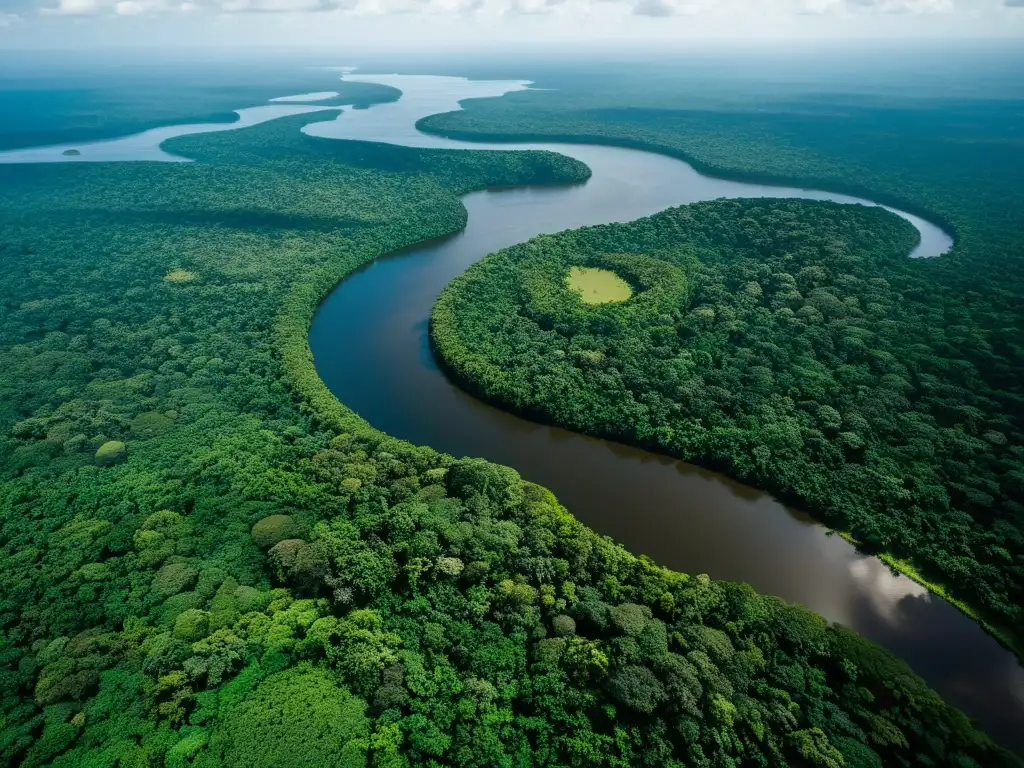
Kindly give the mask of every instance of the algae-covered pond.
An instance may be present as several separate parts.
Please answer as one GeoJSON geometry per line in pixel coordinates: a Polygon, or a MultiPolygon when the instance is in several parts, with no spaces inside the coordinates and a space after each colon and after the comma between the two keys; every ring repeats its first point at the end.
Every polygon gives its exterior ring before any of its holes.
{"type": "Polygon", "coordinates": [[[569,289],[579,294],[582,301],[587,304],[600,304],[626,301],[631,297],[632,291],[629,284],[612,271],[598,268],[572,266],[566,281],[569,289]]]}

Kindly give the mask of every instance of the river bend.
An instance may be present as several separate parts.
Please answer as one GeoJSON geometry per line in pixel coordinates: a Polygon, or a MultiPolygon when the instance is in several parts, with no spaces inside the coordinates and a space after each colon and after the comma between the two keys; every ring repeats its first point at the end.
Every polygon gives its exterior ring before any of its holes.
{"type": "MultiPolygon", "coordinates": [[[[470,217],[464,231],[377,260],[349,276],[325,299],[314,317],[309,338],[317,370],[333,394],[376,427],[398,437],[456,455],[480,456],[516,468],[523,477],[549,487],[581,522],[672,569],[750,583],[756,590],[800,603],[875,640],[906,660],[938,693],[980,722],[996,740],[1024,754],[1024,669],[972,620],[907,578],[890,572],[879,560],[863,555],[802,513],[791,510],[761,492],[695,466],[633,448],[529,422],[475,400],[444,378],[434,361],[428,339],[428,317],[442,287],[484,255],[541,234],[589,225],[632,220],[675,205],[725,197],[788,197],[874,205],[872,201],[816,190],[729,181],[704,175],[678,159],[635,150],[584,144],[486,144],[455,141],[416,132],[417,119],[459,108],[461,99],[495,97],[528,87],[528,81],[475,81],[450,77],[354,74],[342,67],[343,79],[392,85],[404,93],[398,101],[339,113],[336,119],[305,125],[304,133],[325,138],[374,141],[424,148],[554,150],[586,162],[594,174],[586,184],[564,187],[532,187],[476,192],[463,198],[470,217]]],[[[283,97],[270,105],[241,110],[235,123],[170,126],[110,140],[0,152],[0,163],[136,161],[187,161],[161,149],[166,139],[191,134],[240,129],[283,116],[323,111],[326,117],[339,108],[297,103],[328,97],[326,92],[283,97]]],[[[922,238],[910,257],[937,257],[952,248],[952,238],[932,222],[889,208],[916,226],[922,238]]]]}
{"type": "MultiPolygon", "coordinates": [[[[427,318],[443,286],[487,254],[541,234],[588,225],[632,220],[680,204],[724,197],[789,197],[874,205],[869,201],[823,191],[722,180],[698,173],[686,162],[657,154],[608,146],[561,144],[484,144],[451,140],[415,131],[418,118],[458,108],[460,99],[496,96],[526,87],[523,81],[477,82],[448,77],[347,75],[349,79],[392,85],[404,92],[399,101],[341,114],[335,120],[305,126],[305,133],[325,138],[365,140],[419,147],[478,149],[548,149],[586,162],[594,174],[585,184],[566,187],[532,187],[483,191],[465,196],[469,222],[462,232],[379,259],[350,275],[324,300],[312,323],[309,339],[318,373],[338,398],[383,432],[454,455],[480,456],[516,468],[523,477],[549,488],[580,521],[672,569],[750,583],[757,590],[800,603],[875,640],[903,658],[945,698],[979,720],[995,738],[1024,752],[1024,668],[974,622],[906,577],[894,574],[876,558],[865,556],[807,516],[786,507],[761,492],[695,466],[633,448],[530,422],[476,400],[446,379],[432,357],[427,318]]],[[[937,257],[952,248],[951,237],[934,224],[896,210],[922,233],[912,257],[937,257]]]]}

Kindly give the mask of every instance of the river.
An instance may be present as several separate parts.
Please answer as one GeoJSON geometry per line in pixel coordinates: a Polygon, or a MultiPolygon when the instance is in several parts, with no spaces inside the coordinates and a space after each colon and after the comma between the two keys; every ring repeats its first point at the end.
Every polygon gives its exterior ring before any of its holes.
{"type": "MultiPolygon", "coordinates": [[[[880,643],[902,658],[947,700],[978,720],[996,740],[1024,754],[1024,668],[973,621],[908,578],[891,573],[879,560],[863,555],[802,513],[788,508],[761,492],[700,468],[644,451],[528,422],[475,400],[450,383],[437,368],[428,341],[428,313],[444,285],[489,253],[540,234],[588,225],[636,219],[674,205],[723,197],[791,197],[873,205],[869,201],[823,191],[727,181],[697,173],[685,162],[657,154],[606,146],[559,144],[483,144],[453,141],[415,131],[418,118],[459,108],[459,100],[497,96],[528,87],[528,81],[474,81],[449,77],[349,74],[344,79],[393,85],[404,93],[398,101],[340,113],[336,119],[306,125],[303,132],[315,136],[451,149],[547,149],[573,156],[590,166],[594,176],[582,185],[491,190],[465,196],[469,224],[462,232],[382,258],[348,276],[323,302],[313,320],[309,338],[318,372],[335,395],[379,430],[456,455],[481,456],[516,468],[526,478],[550,488],[579,520],[672,569],[750,583],[756,590],[799,603],[880,643]]],[[[285,97],[288,102],[242,110],[236,123],[171,126],[111,140],[0,152],[0,162],[188,161],[164,151],[160,144],[175,136],[239,129],[282,116],[338,109],[292,102],[326,96],[319,93],[285,97]]],[[[917,228],[922,238],[910,257],[938,257],[953,247],[950,236],[932,223],[896,210],[917,228]]]]}
{"type": "MultiPolygon", "coordinates": [[[[476,144],[418,133],[413,126],[421,116],[457,109],[459,99],[495,95],[525,86],[522,82],[475,83],[457,78],[349,75],[351,79],[387,84],[403,90],[402,99],[307,126],[305,133],[328,138],[373,140],[410,146],[473,149],[548,149],[578,158],[590,167],[594,176],[583,185],[490,190],[465,196],[469,222],[463,232],[379,259],[346,278],[323,302],[313,321],[309,338],[317,370],[332,392],[369,422],[389,434],[454,455],[480,456],[516,468],[523,477],[551,489],[578,520],[673,569],[750,583],[757,590],[800,603],[877,641],[904,659],[946,699],[980,721],[995,739],[1024,752],[1024,668],[977,624],[906,577],[894,574],[876,558],[865,556],[802,513],[785,507],[764,493],[686,463],[625,446],[526,421],[478,401],[447,380],[431,355],[427,320],[436,297],[449,281],[487,254],[537,235],[587,225],[636,219],[674,205],[723,197],[791,197],[872,203],[822,191],[735,182],[705,176],[679,160],[647,152],[604,146],[557,144],[476,144]]],[[[910,257],[937,257],[952,247],[950,236],[930,222],[899,212],[921,231],[921,241],[910,257]]]]}

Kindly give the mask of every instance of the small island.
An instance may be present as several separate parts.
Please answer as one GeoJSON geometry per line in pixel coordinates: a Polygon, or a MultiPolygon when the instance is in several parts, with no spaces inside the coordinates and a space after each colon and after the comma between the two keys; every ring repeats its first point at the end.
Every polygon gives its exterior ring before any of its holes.
{"type": "Polygon", "coordinates": [[[71,148],[73,149],[68,149],[63,152],[63,156],[80,156],[81,154],[80,150],[71,148]]]}

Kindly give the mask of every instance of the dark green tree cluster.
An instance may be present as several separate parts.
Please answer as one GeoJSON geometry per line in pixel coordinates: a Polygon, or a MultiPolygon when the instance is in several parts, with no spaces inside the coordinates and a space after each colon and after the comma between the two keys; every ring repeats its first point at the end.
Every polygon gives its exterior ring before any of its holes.
{"type": "MultiPolygon", "coordinates": [[[[458,195],[489,185],[579,181],[588,175],[583,165],[552,153],[442,152],[314,140],[297,132],[304,119],[176,141],[168,148],[199,163],[0,168],[0,347],[4,362],[0,383],[0,760],[9,765],[114,766],[720,766],[1014,765],[1012,759],[886,651],[803,610],[737,585],[667,571],[581,526],[546,490],[522,482],[513,470],[478,460],[458,460],[378,434],[329,395],[315,374],[305,337],[315,303],[342,276],[385,251],[456,230],[466,221],[458,195]]],[[[637,262],[634,279],[682,290],[689,286],[654,260],[637,262]]]]}

